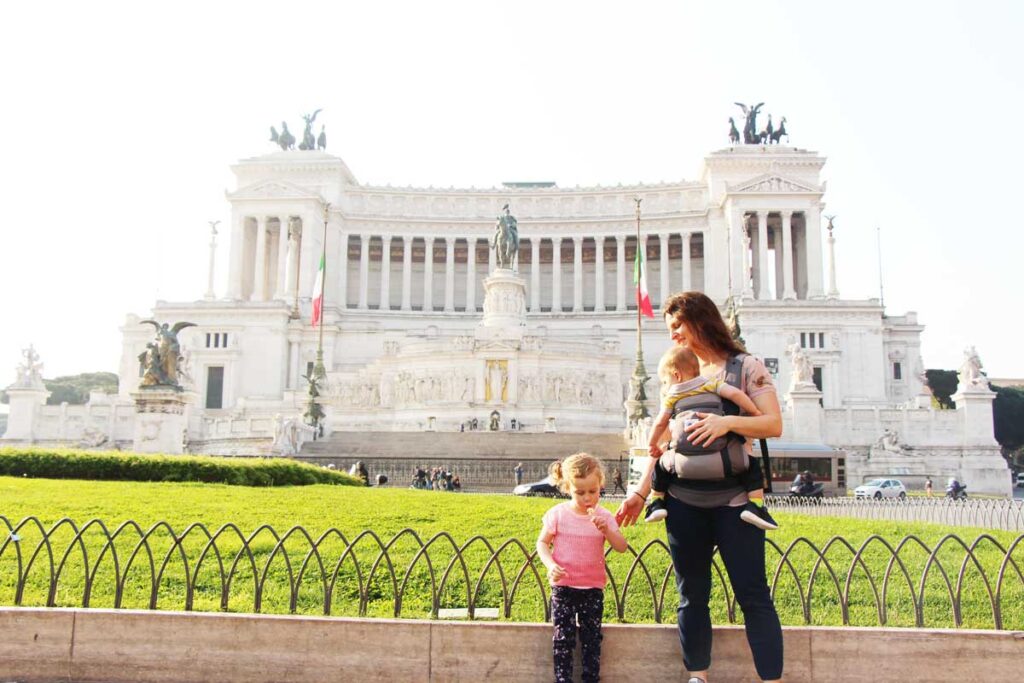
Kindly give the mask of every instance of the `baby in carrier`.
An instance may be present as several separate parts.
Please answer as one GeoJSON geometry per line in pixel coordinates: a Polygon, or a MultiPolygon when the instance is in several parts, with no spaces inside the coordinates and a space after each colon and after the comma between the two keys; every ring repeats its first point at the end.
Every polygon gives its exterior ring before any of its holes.
{"type": "Polygon", "coordinates": [[[756,416],[762,415],[749,396],[738,388],[718,379],[709,379],[700,375],[698,358],[690,351],[682,347],[673,347],[662,356],[658,369],[663,389],[662,408],[653,427],[649,442],[650,457],[658,459],[653,471],[651,499],[646,511],[645,522],[663,521],[667,516],[665,495],[673,478],[712,481],[735,477],[747,492],[749,501],[740,515],[743,520],[765,530],[773,530],[779,528],[764,507],[763,480],[759,463],[750,461],[744,446],[745,439],[737,434],[729,433],[703,446],[696,445],[687,440],[685,429],[699,420],[696,413],[727,414],[723,399],[730,402],[747,415],[756,416]],[[660,440],[670,426],[671,441],[666,452],[661,449],[660,440]]]}

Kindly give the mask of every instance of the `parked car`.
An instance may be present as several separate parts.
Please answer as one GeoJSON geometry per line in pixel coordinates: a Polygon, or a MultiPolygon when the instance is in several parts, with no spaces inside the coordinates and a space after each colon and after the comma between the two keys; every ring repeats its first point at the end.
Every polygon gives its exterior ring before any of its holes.
{"type": "Polygon", "coordinates": [[[906,499],[906,488],[900,480],[894,479],[874,479],[863,484],[857,487],[854,492],[855,498],[871,498],[875,499],[888,498],[893,498],[906,499]]]}
{"type": "Polygon", "coordinates": [[[1024,472],[1019,472],[1016,476],[1016,488],[1024,488],[1024,472]]]}
{"type": "Polygon", "coordinates": [[[513,488],[513,495],[528,496],[561,497],[568,497],[559,490],[553,483],[550,478],[546,478],[537,482],[521,484],[513,488]]]}

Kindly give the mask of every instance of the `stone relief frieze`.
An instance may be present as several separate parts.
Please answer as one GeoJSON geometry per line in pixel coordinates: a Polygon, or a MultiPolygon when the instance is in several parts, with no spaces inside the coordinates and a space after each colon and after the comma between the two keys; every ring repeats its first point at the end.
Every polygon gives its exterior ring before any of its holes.
{"type": "Polygon", "coordinates": [[[484,306],[485,311],[498,314],[517,316],[525,315],[525,301],[520,290],[499,290],[496,288],[492,288],[487,291],[484,306]]]}
{"type": "Polygon", "coordinates": [[[794,193],[820,192],[819,189],[806,186],[794,182],[777,176],[766,177],[747,184],[741,185],[729,189],[733,192],[760,192],[769,193],[773,192],[794,193]]]}
{"type": "Polygon", "coordinates": [[[518,387],[518,398],[520,403],[537,403],[581,406],[618,407],[618,379],[610,375],[602,376],[583,370],[567,370],[558,372],[541,374],[527,374],[520,377],[518,387]]]}
{"type": "Polygon", "coordinates": [[[543,346],[543,338],[536,336],[524,336],[522,340],[521,347],[522,351],[540,351],[543,346]]]}
{"type": "Polygon", "coordinates": [[[419,373],[408,371],[403,371],[395,375],[388,393],[393,405],[397,407],[421,405],[428,403],[445,402],[472,402],[475,391],[475,380],[472,375],[447,372],[427,373],[419,373]]]}
{"type": "Polygon", "coordinates": [[[345,380],[329,383],[326,389],[327,396],[337,405],[355,407],[375,407],[381,405],[381,383],[374,379],[364,378],[357,378],[353,380],[345,380]]]}
{"type": "Polygon", "coordinates": [[[458,335],[453,340],[452,345],[455,350],[464,351],[472,351],[475,343],[475,338],[470,335],[458,335]]]}

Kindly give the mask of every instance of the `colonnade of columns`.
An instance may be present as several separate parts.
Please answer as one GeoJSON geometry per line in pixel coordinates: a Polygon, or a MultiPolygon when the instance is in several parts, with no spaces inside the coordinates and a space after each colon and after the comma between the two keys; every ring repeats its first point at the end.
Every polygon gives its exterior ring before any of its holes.
{"type": "Polygon", "coordinates": [[[816,298],[822,296],[821,253],[817,211],[767,210],[745,211],[734,210],[733,222],[743,247],[738,251],[740,263],[732,262],[739,267],[739,282],[733,286],[735,292],[761,300],[772,299],[794,300],[798,298],[816,298]]]}
{"type": "Polygon", "coordinates": [[[236,216],[233,228],[229,290],[228,297],[252,301],[281,300],[292,300],[301,289],[306,278],[300,278],[300,259],[310,258],[311,245],[304,244],[301,237],[304,220],[295,216],[243,216],[236,216]]]}
{"type": "MultiPolygon", "coordinates": [[[[474,311],[478,309],[480,283],[495,267],[493,250],[488,250],[487,271],[478,271],[478,249],[484,248],[485,238],[448,236],[382,235],[367,233],[343,234],[338,262],[332,266],[337,278],[334,296],[328,292],[328,301],[345,301],[347,307],[362,310],[371,309],[474,311]],[[402,256],[399,270],[392,272],[392,247],[400,241],[402,256]],[[390,281],[401,273],[401,294],[397,302],[392,296],[390,281]],[[457,288],[457,271],[464,271],[465,283],[457,288]],[[413,242],[423,253],[422,258],[413,259],[413,242]],[[350,284],[359,288],[354,297],[347,294],[350,284]],[[358,275],[349,276],[350,268],[358,268],[358,275]],[[443,283],[435,291],[435,280],[443,283]]],[[[530,313],[544,312],[623,311],[635,307],[632,254],[626,262],[627,243],[632,252],[636,237],[624,234],[607,236],[557,236],[535,239],[521,238],[519,272],[527,281],[530,313]],[[613,274],[614,300],[610,301],[606,287],[609,272],[613,274]],[[609,240],[614,242],[615,259],[606,263],[605,250],[610,247],[609,240]],[[571,283],[571,297],[562,287],[571,283]],[[585,295],[588,287],[593,287],[593,293],[585,295]]],[[[658,246],[655,262],[659,280],[647,284],[653,300],[658,303],[671,292],[694,288],[694,263],[690,253],[704,238],[700,231],[641,235],[641,248],[648,250],[652,241],[658,246]],[[679,251],[670,259],[670,247],[679,251]]],[[[703,252],[698,252],[697,259],[703,267],[703,252]]]]}

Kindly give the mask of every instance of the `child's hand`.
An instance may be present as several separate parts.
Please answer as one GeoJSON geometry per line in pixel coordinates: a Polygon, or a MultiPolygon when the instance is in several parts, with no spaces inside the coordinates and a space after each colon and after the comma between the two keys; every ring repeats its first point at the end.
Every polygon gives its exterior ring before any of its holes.
{"type": "Polygon", "coordinates": [[[588,512],[591,521],[598,530],[603,534],[605,533],[608,527],[607,520],[603,517],[596,515],[593,508],[589,508],[588,512]]]}
{"type": "Polygon", "coordinates": [[[649,453],[650,457],[657,458],[661,456],[664,452],[660,445],[656,443],[650,443],[649,446],[649,453]]]}
{"type": "Polygon", "coordinates": [[[558,581],[562,579],[566,576],[566,571],[559,565],[553,563],[553,564],[548,567],[548,576],[550,581],[554,582],[558,581]]]}

